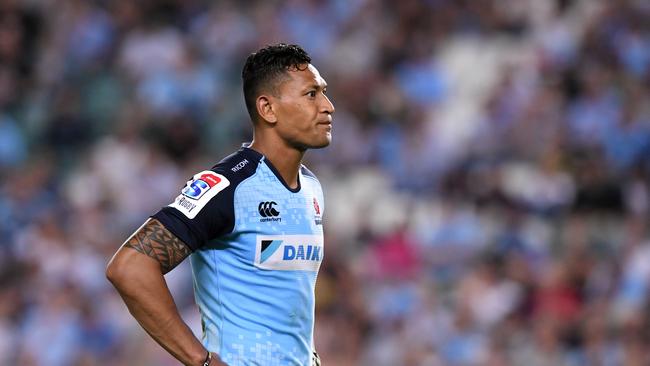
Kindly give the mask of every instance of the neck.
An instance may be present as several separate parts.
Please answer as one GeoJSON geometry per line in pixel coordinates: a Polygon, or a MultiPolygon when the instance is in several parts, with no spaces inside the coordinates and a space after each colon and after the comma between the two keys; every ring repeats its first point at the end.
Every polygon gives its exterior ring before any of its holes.
{"type": "Polygon", "coordinates": [[[269,160],[280,174],[288,186],[293,189],[298,187],[298,174],[301,162],[305,152],[288,146],[284,141],[271,141],[267,139],[256,139],[254,138],[249,147],[263,154],[267,160],[269,160]]]}

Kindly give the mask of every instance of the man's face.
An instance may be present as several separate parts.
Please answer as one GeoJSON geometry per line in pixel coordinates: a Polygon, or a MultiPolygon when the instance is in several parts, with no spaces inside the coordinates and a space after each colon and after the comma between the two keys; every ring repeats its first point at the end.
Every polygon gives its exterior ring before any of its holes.
{"type": "Polygon", "coordinates": [[[327,84],[313,65],[302,65],[300,70],[291,70],[287,72],[289,78],[277,85],[277,95],[274,99],[275,106],[274,111],[277,118],[276,128],[281,137],[290,145],[301,150],[326,147],[330,144],[332,127],[332,114],[335,110],[333,105],[326,95],[327,84]]]}

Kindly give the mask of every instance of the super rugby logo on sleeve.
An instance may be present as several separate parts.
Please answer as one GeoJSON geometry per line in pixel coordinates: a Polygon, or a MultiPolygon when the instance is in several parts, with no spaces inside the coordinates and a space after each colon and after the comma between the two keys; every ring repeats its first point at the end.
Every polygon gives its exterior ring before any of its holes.
{"type": "Polygon", "coordinates": [[[186,185],[182,190],[180,195],[169,206],[177,209],[191,219],[195,218],[199,211],[218,193],[230,185],[228,179],[223,176],[212,171],[203,171],[193,176],[192,180],[188,181],[186,185]]]}
{"type": "Polygon", "coordinates": [[[256,241],[256,247],[255,266],[262,269],[275,270],[294,270],[317,271],[323,259],[324,251],[322,235],[274,235],[270,236],[258,235],[256,241]]]}

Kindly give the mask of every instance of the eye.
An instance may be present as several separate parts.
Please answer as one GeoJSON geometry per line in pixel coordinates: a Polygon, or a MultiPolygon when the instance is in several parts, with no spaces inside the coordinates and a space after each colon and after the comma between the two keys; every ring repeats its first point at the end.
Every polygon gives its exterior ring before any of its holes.
{"type": "Polygon", "coordinates": [[[313,91],[310,91],[306,94],[310,97],[314,98],[316,95],[316,91],[312,90],[313,91]]]}

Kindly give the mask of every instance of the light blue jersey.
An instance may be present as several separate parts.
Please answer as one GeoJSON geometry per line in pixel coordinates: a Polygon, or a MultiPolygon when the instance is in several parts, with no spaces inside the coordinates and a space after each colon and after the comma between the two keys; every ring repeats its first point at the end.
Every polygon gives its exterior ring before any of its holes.
{"type": "Polygon", "coordinates": [[[262,155],[251,149],[243,148],[210,170],[199,173],[190,180],[173,203],[153,216],[194,250],[191,257],[196,301],[201,313],[203,328],[203,343],[208,350],[215,352],[229,365],[310,365],[314,349],[313,338],[314,316],[314,292],[317,275],[324,253],[322,221],[323,196],[320,184],[314,175],[304,167],[300,168],[298,189],[289,188],[272,165],[262,155]]]}

